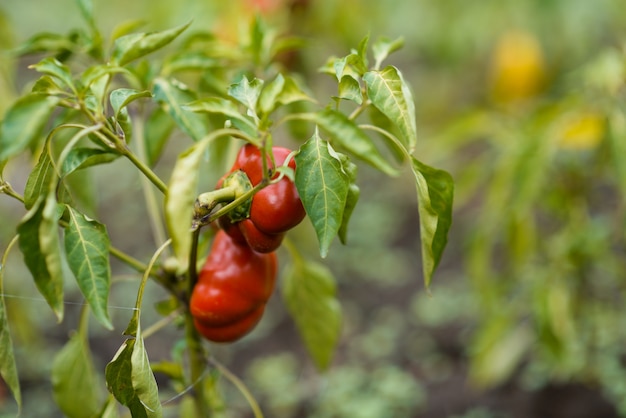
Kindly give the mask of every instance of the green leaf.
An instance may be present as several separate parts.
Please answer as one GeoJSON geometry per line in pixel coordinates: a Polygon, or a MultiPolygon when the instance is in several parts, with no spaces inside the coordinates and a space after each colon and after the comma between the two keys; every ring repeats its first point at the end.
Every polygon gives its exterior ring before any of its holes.
{"type": "Polygon", "coordinates": [[[418,208],[420,219],[420,228],[423,270],[425,285],[428,289],[433,275],[447,243],[447,235],[451,225],[454,188],[454,183],[450,174],[445,171],[435,169],[424,164],[412,157],[412,168],[416,181],[418,200],[418,208]]]}
{"type": "Polygon", "coordinates": [[[47,53],[59,53],[59,52],[72,50],[75,46],[71,39],[67,36],[54,33],[39,32],[41,33],[37,33],[22,44],[15,50],[16,56],[42,52],[47,53]]]}
{"type": "Polygon", "coordinates": [[[183,51],[175,55],[163,63],[163,74],[171,74],[180,71],[188,71],[192,70],[199,71],[205,71],[214,68],[218,68],[222,65],[220,61],[214,57],[209,55],[206,51],[189,51],[183,50],[183,51]]]}
{"type": "Polygon", "coordinates": [[[194,202],[197,196],[199,169],[200,164],[205,155],[206,148],[210,142],[204,139],[179,155],[173,170],[168,187],[168,192],[165,198],[165,216],[167,229],[172,240],[172,248],[180,266],[187,266],[192,243],[191,226],[194,202]]]}
{"type": "Polygon", "coordinates": [[[256,126],[254,122],[244,115],[242,115],[237,105],[231,101],[223,98],[212,97],[195,101],[183,106],[183,110],[188,110],[193,112],[202,113],[220,114],[229,119],[235,120],[249,128],[251,132],[255,132],[256,126]]]}
{"type": "Polygon", "coordinates": [[[339,227],[338,235],[341,242],[344,246],[347,242],[347,233],[349,221],[360,196],[360,189],[356,184],[357,166],[349,160],[347,156],[343,156],[342,160],[342,164],[346,173],[348,174],[349,183],[347,196],[340,228],[339,227]]]}
{"type": "Polygon", "coordinates": [[[45,58],[38,63],[31,66],[30,67],[41,73],[46,74],[59,80],[75,94],[76,90],[69,67],[63,64],[56,59],[51,57],[47,57],[49,58],[45,58]]]}
{"type": "Polygon", "coordinates": [[[100,402],[99,385],[95,368],[86,336],[76,332],[68,342],[56,355],[52,364],[51,378],[54,400],[64,414],[70,418],[90,418],[98,415],[100,402]]]}
{"type": "Polygon", "coordinates": [[[373,44],[372,49],[374,55],[375,63],[374,69],[379,69],[382,62],[392,53],[400,49],[404,46],[404,39],[401,37],[392,40],[386,37],[382,37],[373,44]]]}
{"type": "Polygon", "coordinates": [[[239,82],[231,85],[228,89],[228,94],[244,105],[248,110],[247,114],[257,120],[258,118],[256,111],[257,105],[264,82],[261,80],[256,78],[251,81],[244,75],[239,82]]]}
{"type": "Polygon", "coordinates": [[[109,253],[110,241],[105,226],[85,216],[74,209],[68,206],[69,224],[65,232],[65,248],[69,266],[76,278],[79,287],[86,299],[94,315],[102,325],[109,329],[113,328],[109,318],[107,309],[110,286],[110,272],[109,253]]]}
{"type": "Polygon", "coordinates": [[[336,97],[339,99],[350,100],[355,102],[360,105],[362,104],[363,100],[360,82],[351,75],[344,75],[341,79],[338,85],[338,94],[336,97]]]}
{"type": "MultiPolygon", "coordinates": [[[[56,251],[51,249],[55,243],[55,237],[58,245],[58,229],[55,221],[53,229],[50,212],[56,210],[56,203],[53,198],[47,198],[41,197],[33,206],[31,210],[27,213],[18,226],[19,240],[19,246],[24,258],[25,263],[32,275],[39,291],[46,300],[60,321],[63,316],[63,280],[57,244],[56,251]]],[[[60,216],[55,216],[57,222],[60,216]]]]}
{"type": "Polygon", "coordinates": [[[37,163],[27,179],[24,192],[24,204],[27,209],[31,209],[40,197],[46,195],[50,189],[50,185],[56,176],[55,170],[53,166],[46,148],[44,148],[37,163]]]}
{"type": "Polygon", "coordinates": [[[175,126],[174,120],[161,108],[156,108],[148,117],[145,124],[144,135],[144,139],[148,163],[150,166],[154,166],[158,160],[166,143],[172,132],[175,126]]]}
{"type": "Polygon", "coordinates": [[[111,60],[114,64],[122,66],[138,58],[142,57],[163,47],[171,42],[177,37],[189,26],[191,22],[171,29],[163,31],[144,33],[129,34],[116,39],[113,46],[111,60]]]}
{"type": "Polygon", "coordinates": [[[102,164],[107,164],[117,159],[120,155],[114,152],[109,151],[96,148],[80,147],[76,147],[71,150],[63,162],[61,170],[61,175],[66,176],[75,171],[102,164]]]}
{"type": "Polygon", "coordinates": [[[316,232],[320,247],[320,255],[325,258],[331,243],[341,227],[344,209],[346,205],[349,183],[349,178],[342,165],[340,155],[334,151],[329,143],[321,139],[317,131],[304,145],[303,143],[295,157],[297,167],[295,175],[295,184],[307,214],[311,221],[316,232]]]}
{"type": "Polygon", "coordinates": [[[373,71],[365,73],[362,79],[366,82],[368,96],[374,106],[392,121],[398,127],[402,134],[401,140],[405,148],[411,153],[413,152],[417,141],[417,131],[414,101],[410,90],[399,70],[392,66],[389,66],[380,71],[373,71]]]}
{"type": "MultiPolygon", "coordinates": [[[[88,68],[82,73],[80,81],[85,92],[92,84],[104,77],[111,76],[117,74],[124,74],[131,77],[132,73],[128,69],[121,67],[109,64],[104,64],[93,66],[88,68]]],[[[97,96],[101,99],[103,97],[97,96]]]]}
{"type": "Polygon", "coordinates": [[[330,364],[339,339],[341,327],[341,308],[336,296],[336,283],[329,269],[322,264],[299,261],[287,268],[283,277],[283,298],[309,353],[318,369],[325,370],[330,364]]]}
{"type": "Polygon", "coordinates": [[[264,85],[262,89],[257,103],[259,113],[263,115],[268,115],[281,105],[287,105],[299,101],[314,101],[311,97],[306,94],[297,84],[294,79],[290,77],[286,77],[279,73],[274,80],[264,85]]]}
{"type": "Polygon", "coordinates": [[[186,110],[182,106],[197,99],[196,95],[183,84],[175,80],[168,81],[162,78],[155,79],[154,92],[154,98],[159,101],[181,129],[195,141],[200,140],[208,132],[202,116],[186,110]]]}
{"type": "Polygon", "coordinates": [[[114,90],[110,93],[110,102],[113,109],[116,120],[119,116],[119,113],[129,104],[134,101],[140,98],[152,97],[152,93],[149,91],[141,91],[133,89],[123,88],[118,89],[114,90]]]}
{"type": "Polygon", "coordinates": [[[18,154],[30,146],[38,138],[46,124],[54,107],[58,104],[59,98],[37,94],[30,94],[18,99],[7,112],[0,126],[0,161],[8,159],[18,154]]]}
{"type": "MultiPolygon", "coordinates": [[[[22,402],[20,385],[16,363],[13,348],[13,344],[10,332],[8,320],[6,313],[6,307],[4,297],[3,283],[4,277],[4,268],[0,268],[0,377],[5,383],[11,392],[17,404],[19,409],[21,409],[22,402]]],[[[6,260],[6,252],[2,259],[6,260]]]]}
{"type": "Polygon", "coordinates": [[[162,408],[158,396],[158,387],[149,362],[139,324],[137,322],[136,338],[129,338],[122,345],[110,363],[106,366],[105,375],[108,389],[120,403],[128,407],[133,417],[162,417],[162,408]]]}
{"type": "Polygon", "coordinates": [[[371,138],[351,120],[341,112],[331,109],[326,109],[316,114],[315,120],[318,124],[331,138],[333,142],[337,147],[345,150],[356,157],[368,163],[383,172],[391,176],[396,176],[398,172],[381,154],[374,145],[371,138]]]}

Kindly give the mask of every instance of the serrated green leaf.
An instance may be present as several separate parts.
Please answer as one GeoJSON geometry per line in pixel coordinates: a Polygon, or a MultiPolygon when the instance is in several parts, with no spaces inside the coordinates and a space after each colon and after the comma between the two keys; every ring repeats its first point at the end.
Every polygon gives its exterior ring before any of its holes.
{"type": "Polygon", "coordinates": [[[161,103],[163,107],[170,115],[181,129],[195,141],[200,140],[207,132],[203,117],[200,115],[184,109],[183,105],[191,102],[197,99],[196,95],[183,84],[175,80],[170,81],[159,77],[155,82],[153,92],[155,99],[161,103]]]}
{"type": "Polygon", "coordinates": [[[37,94],[30,94],[24,96],[14,103],[12,107],[7,111],[0,127],[0,161],[8,159],[18,154],[34,143],[38,138],[46,124],[54,107],[58,104],[59,98],[37,94]]]}
{"type": "Polygon", "coordinates": [[[63,64],[56,59],[52,57],[47,57],[42,60],[38,63],[33,65],[30,67],[41,73],[46,74],[59,80],[68,88],[72,91],[76,93],[76,90],[69,67],[63,64]]]}
{"type": "Polygon", "coordinates": [[[452,211],[454,188],[453,178],[446,171],[435,169],[424,164],[412,157],[412,168],[416,181],[418,200],[418,207],[420,219],[420,228],[424,281],[427,289],[430,285],[433,274],[440,260],[447,243],[447,237],[452,221],[452,211]]]}
{"type": "Polygon", "coordinates": [[[400,49],[404,46],[404,41],[403,36],[392,40],[386,37],[382,37],[373,44],[372,49],[375,61],[374,69],[379,69],[382,62],[392,53],[400,49]]]}
{"type": "Polygon", "coordinates": [[[183,106],[183,109],[198,113],[202,113],[202,112],[222,115],[228,119],[236,120],[248,127],[250,132],[255,132],[256,126],[254,122],[244,115],[242,115],[237,105],[231,101],[223,98],[212,97],[210,98],[206,98],[195,101],[183,106]]]}
{"type": "Polygon", "coordinates": [[[300,261],[288,267],[283,277],[283,298],[309,353],[318,369],[324,371],[330,364],[339,339],[341,327],[341,308],[336,296],[336,286],[334,278],[328,268],[318,263],[300,261]]]}
{"type": "Polygon", "coordinates": [[[405,148],[411,153],[413,152],[417,141],[417,131],[414,101],[410,90],[399,70],[392,66],[389,66],[380,71],[372,71],[364,74],[363,79],[366,83],[368,96],[374,106],[399,128],[402,134],[401,140],[405,148]]]}
{"type": "Polygon", "coordinates": [[[98,390],[99,386],[96,371],[86,337],[76,332],[68,342],[56,355],[52,364],[51,378],[54,400],[63,413],[70,418],[91,418],[98,415],[101,400],[98,390]]]}
{"type": "Polygon", "coordinates": [[[317,132],[304,144],[300,148],[295,157],[297,168],[295,176],[295,184],[307,214],[311,221],[316,232],[320,247],[320,253],[322,257],[326,257],[330,245],[340,229],[347,198],[349,182],[348,176],[343,168],[339,154],[333,150],[329,143],[321,139],[317,132]]]}
{"type": "Polygon", "coordinates": [[[108,299],[110,287],[110,274],[109,252],[110,242],[105,226],[83,215],[73,208],[68,206],[69,224],[65,232],[65,248],[67,255],[67,260],[70,268],[74,274],[79,287],[96,318],[104,326],[109,329],[113,328],[108,315],[108,299]]]}
{"type": "Polygon", "coordinates": [[[152,97],[152,93],[149,91],[141,91],[133,89],[123,88],[118,89],[114,90],[110,93],[110,102],[114,112],[115,118],[118,118],[121,111],[132,102],[140,98],[152,97]]]}
{"type": "Polygon", "coordinates": [[[158,396],[158,387],[149,362],[140,328],[137,323],[136,338],[128,338],[122,345],[110,363],[106,366],[105,375],[108,389],[120,403],[128,407],[133,417],[162,417],[162,408],[158,396]]]}
{"type": "Polygon", "coordinates": [[[66,176],[75,171],[98,165],[110,163],[120,157],[120,155],[114,152],[95,148],[79,147],[72,149],[67,155],[67,156],[63,162],[61,170],[61,175],[66,176]]]}
{"type": "Polygon", "coordinates": [[[111,60],[114,64],[122,66],[138,58],[142,57],[163,47],[171,42],[177,37],[189,26],[191,22],[168,30],[154,32],[130,34],[117,38],[114,43],[111,60]]]}
{"type": "Polygon", "coordinates": [[[60,322],[63,316],[63,279],[60,267],[60,262],[49,262],[45,257],[54,258],[55,254],[48,248],[54,244],[54,234],[58,243],[58,235],[56,223],[54,229],[50,227],[51,221],[48,207],[56,203],[50,198],[46,199],[42,196],[33,206],[31,210],[27,213],[18,226],[19,240],[19,246],[24,258],[24,262],[34,278],[36,286],[57,316],[60,322]],[[45,233],[46,239],[42,238],[45,233]]]}
{"type": "Polygon", "coordinates": [[[228,94],[244,105],[248,111],[248,115],[252,117],[256,120],[258,120],[258,116],[256,112],[257,105],[264,82],[261,80],[256,78],[251,81],[244,75],[240,81],[231,85],[228,89],[228,94]]]}
{"type": "Polygon", "coordinates": [[[149,116],[146,121],[144,131],[144,139],[148,164],[153,167],[155,165],[161,155],[163,149],[175,126],[174,120],[161,108],[156,108],[149,116]]]}
{"type": "MultiPolygon", "coordinates": [[[[0,268],[0,377],[5,383],[11,392],[17,404],[19,409],[21,409],[22,402],[20,385],[13,347],[6,310],[3,287],[4,273],[5,268],[0,268]]],[[[2,258],[2,264],[6,258],[6,253],[2,258]]]]}
{"type": "Polygon", "coordinates": [[[351,120],[341,112],[331,109],[326,109],[316,114],[315,119],[317,123],[331,138],[333,142],[337,147],[347,151],[352,155],[368,163],[383,172],[391,176],[396,176],[398,172],[381,154],[374,145],[371,138],[351,120]]]}

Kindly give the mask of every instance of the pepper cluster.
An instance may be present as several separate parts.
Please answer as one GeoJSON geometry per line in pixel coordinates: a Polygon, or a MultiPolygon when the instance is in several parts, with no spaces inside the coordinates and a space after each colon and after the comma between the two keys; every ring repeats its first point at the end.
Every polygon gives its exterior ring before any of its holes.
{"type": "MultiPolygon", "coordinates": [[[[191,295],[190,309],[197,330],[208,340],[216,342],[232,342],[244,336],[254,328],[261,318],[268,300],[273,292],[277,273],[277,261],[275,250],[280,246],[286,232],[300,223],[306,215],[294,183],[286,175],[279,179],[274,167],[283,165],[291,150],[281,147],[272,147],[272,155],[264,164],[260,149],[248,143],[240,150],[230,171],[219,180],[216,188],[229,187],[235,183],[240,190],[249,190],[269,178],[274,180],[254,194],[251,200],[236,210],[218,219],[220,228],[215,237],[212,248],[191,295]]],[[[295,170],[295,161],[291,160],[287,165],[295,170]]]]}

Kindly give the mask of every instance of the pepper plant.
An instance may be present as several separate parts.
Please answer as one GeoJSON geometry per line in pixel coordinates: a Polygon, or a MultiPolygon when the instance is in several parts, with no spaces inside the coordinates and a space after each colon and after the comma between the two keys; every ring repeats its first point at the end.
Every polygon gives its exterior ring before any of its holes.
{"type": "MultiPolygon", "coordinates": [[[[243,212],[242,222],[256,222],[250,212],[256,196],[286,180],[294,186],[319,245],[321,261],[327,256],[336,237],[346,245],[351,214],[359,199],[357,165],[365,164],[392,178],[410,172],[416,184],[424,282],[427,290],[443,252],[451,222],[453,183],[449,173],[430,167],[415,156],[418,135],[412,90],[397,67],[383,63],[402,45],[402,39],[371,41],[368,36],[344,56],[329,58],[319,69],[337,83],[337,94],[327,98],[316,97],[307,81],[280,60],[300,44],[296,39],[279,35],[258,16],[251,21],[249,33],[234,45],[191,22],[155,32],[140,32],[136,24],[121,24],[108,39],[99,31],[90,0],[77,1],[88,30],[75,30],[68,36],[40,33],[12,52],[20,56],[36,56],[38,61],[29,67],[34,81],[4,114],[0,128],[0,192],[24,205],[13,239],[3,245],[2,265],[20,252],[36,286],[58,322],[64,321],[66,288],[78,287],[86,302],[76,331],[54,359],[51,378],[55,401],[66,416],[118,416],[120,403],[134,416],[159,417],[164,413],[154,372],[155,364],[148,358],[142,314],[146,285],[151,279],[171,295],[162,321],[150,327],[151,334],[166,325],[177,329],[186,355],[158,370],[185,389],[179,402],[168,403],[167,409],[179,406],[186,416],[210,416],[220,403],[215,398],[216,375],[224,375],[244,391],[256,416],[263,415],[242,382],[208,353],[210,346],[201,336],[210,334],[188,308],[193,291],[208,283],[198,276],[205,258],[218,257],[209,246],[227,216],[243,212]],[[90,177],[99,175],[99,166],[122,160],[141,174],[148,209],[145,215],[157,238],[152,258],[143,260],[121,249],[109,236],[96,203],[89,197],[90,177]],[[101,374],[97,372],[91,359],[88,327],[90,315],[105,329],[114,328],[108,310],[112,287],[112,258],[139,272],[135,305],[123,334],[127,337],[101,374]],[[221,187],[211,188],[233,163],[233,150],[249,147],[261,160],[259,178],[243,189],[222,178],[221,187]],[[23,190],[17,190],[7,181],[25,158],[33,161],[23,190]],[[271,151],[279,143],[288,144],[293,151],[278,158],[271,151]],[[96,387],[106,385],[110,396],[100,401],[96,387]]],[[[278,232],[286,251],[280,253],[282,297],[314,362],[321,371],[329,367],[340,333],[341,311],[332,272],[318,259],[300,251],[298,243],[288,232],[297,222],[278,232]]],[[[0,373],[19,407],[23,402],[10,328],[13,321],[0,296],[0,373]]],[[[272,274],[276,269],[274,247],[258,259],[272,274]]],[[[228,308],[238,295],[232,292],[217,301],[228,308]]],[[[127,181],[114,177],[111,185],[123,190],[127,181]]],[[[224,268],[232,268],[237,257],[227,254],[224,268]]],[[[0,283],[14,272],[0,269],[0,283]]],[[[116,207],[121,217],[126,208],[116,207]]]]}

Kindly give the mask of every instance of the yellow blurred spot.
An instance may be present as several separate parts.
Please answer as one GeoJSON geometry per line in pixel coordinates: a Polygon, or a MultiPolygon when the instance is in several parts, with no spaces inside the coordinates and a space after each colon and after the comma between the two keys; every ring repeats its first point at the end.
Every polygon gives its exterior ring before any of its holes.
{"type": "Polygon", "coordinates": [[[490,82],[491,93],[494,99],[499,102],[512,102],[536,96],[542,90],[545,80],[545,69],[542,48],[534,35],[524,31],[512,30],[503,34],[498,40],[494,48],[492,55],[490,73],[491,77],[490,82]]]}
{"type": "Polygon", "coordinates": [[[604,119],[601,115],[594,113],[589,112],[580,114],[566,122],[559,140],[559,145],[561,149],[582,150],[591,149],[597,147],[604,135],[605,131],[605,123],[604,119]]]}

